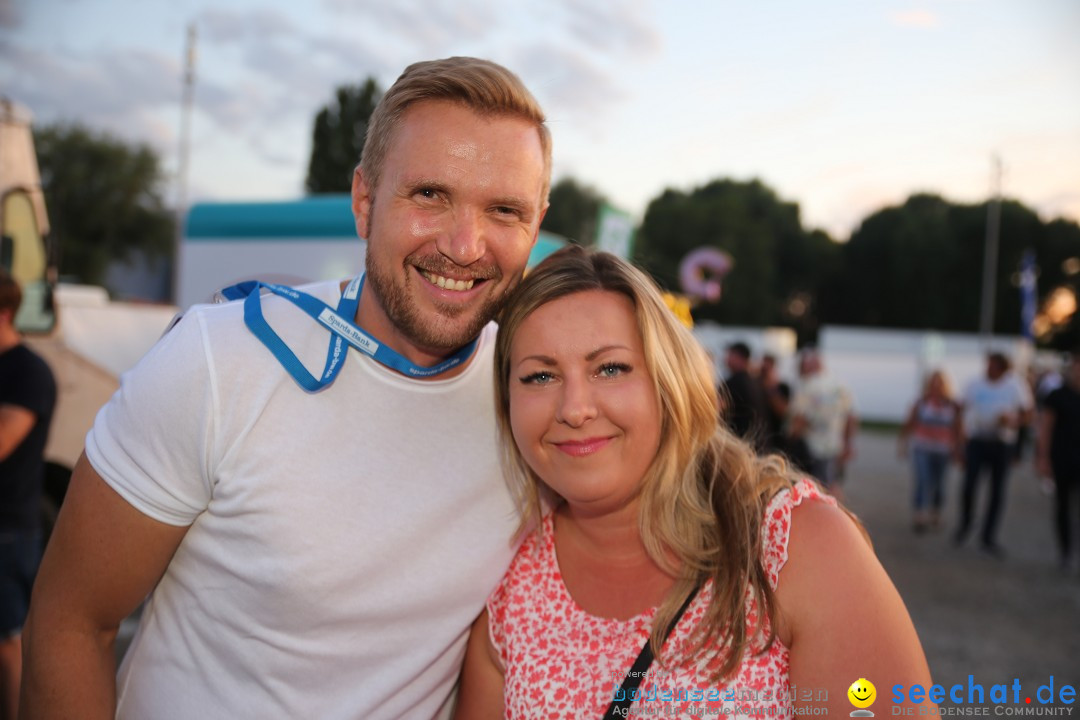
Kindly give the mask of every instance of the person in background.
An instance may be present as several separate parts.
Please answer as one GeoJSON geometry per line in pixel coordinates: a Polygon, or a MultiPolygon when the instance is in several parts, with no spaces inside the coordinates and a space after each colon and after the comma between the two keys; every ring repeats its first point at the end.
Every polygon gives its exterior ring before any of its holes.
{"type": "Polygon", "coordinates": [[[1034,397],[1037,410],[1041,408],[1045,400],[1049,393],[1063,385],[1064,381],[1064,376],[1061,368],[1057,363],[1049,365],[1040,364],[1037,368],[1034,385],[1035,390],[1034,397]]]}
{"type": "Polygon", "coordinates": [[[500,317],[495,383],[507,472],[517,491],[527,536],[504,579],[473,626],[456,715],[461,720],[539,720],[663,715],[684,718],[718,714],[752,691],[761,716],[794,717],[807,712],[846,716],[851,711],[846,692],[855,677],[888,678],[890,683],[929,683],[929,670],[908,612],[857,522],[812,480],[797,474],[777,455],[762,456],[719,421],[711,367],[701,346],[666,307],[656,286],[643,272],[615,256],[571,246],[556,253],[530,272],[500,317]],[[822,688],[828,695],[815,705],[786,691],[793,687],[822,688]],[[640,681],[636,693],[623,682],[640,681]]]}
{"type": "Polygon", "coordinates": [[[803,451],[801,454],[789,440],[788,436],[789,414],[792,397],[791,385],[780,377],[777,366],[777,359],[774,354],[764,353],[760,364],[757,379],[765,407],[765,449],[771,452],[778,452],[787,456],[799,467],[805,471],[809,469],[809,458],[805,451],[805,442],[800,443],[803,451]]]}
{"type": "Polygon", "coordinates": [[[751,374],[751,350],[747,344],[741,341],[732,343],[726,349],[725,362],[729,372],[725,380],[726,396],[721,395],[722,415],[735,435],[746,440],[756,447],[763,447],[766,433],[766,410],[764,398],[759,384],[751,374]]]}
{"type": "Polygon", "coordinates": [[[44,452],[56,399],[57,388],[51,370],[42,359],[23,344],[14,323],[22,298],[20,286],[6,271],[0,268],[0,720],[14,720],[17,714],[22,665],[22,631],[30,602],[31,590],[41,557],[40,506],[44,476],[44,452]]]}
{"type": "Polygon", "coordinates": [[[458,57],[410,64],[374,109],[351,191],[357,234],[368,240],[364,275],[294,289],[275,287],[265,298],[193,307],[123,379],[119,390],[99,413],[73,476],[35,586],[28,623],[23,705],[25,719],[343,718],[428,720],[448,717],[470,627],[514,554],[508,539],[518,521],[499,464],[491,373],[496,314],[523,274],[548,204],[552,143],[542,110],[517,76],[489,60],[458,57]],[[306,366],[339,372],[331,385],[309,389],[311,378],[284,366],[244,320],[257,306],[277,338],[306,366]],[[117,677],[114,644],[118,624],[150,595],[117,677]]]}
{"type": "Polygon", "coordinates": [[[1024,458],[1028,445],[1033,445],[1032,435],[1035,413],[1038,409],[1038,397],[1039,387],[1034,368],[1029,367],[1025,373],[1014,372],[1010,373],[1015,382],[1023,386],[1031,400],[1032,405],[1027,422],[1021,423],[1016,430],[1016,436],[1011,449],[1011,465],[1019,464],[1024,458]]]}
{"type": "MultiPolygon", "coordinates": [[[[1064,379],[1062,372],[1064,368],[1068,363],[1068,356],[1051,363],[1037,363],[1035,380],[1033,384],[1034,393],[1036,433],[1038,432],[1039,420],[1047,397],[1050,393],[1063,385],[1064,379]]],[[[1038,473],[1039,477],[1040,487],[1044,495],[1051,496],[1055,495],[1055,484],[1051,474],[1038,473]]],[[[1036,438],[1036,454],[1034,460],[1037,469],[1039,465],[1038,450],[1038,438],[1036,438]]]]}
{"type": "Polygon", "coordinates": [[[1080,526],[1073,527],[1073,518],[1080,518],[1080,347],[1072,354],[1063,374],[1063,383],[1049,392],[1044,399],[1038,421],[1036,466],[1040,476],[1053,478],[1054,488],[1055,523],[1059,553],[1059,561],[1063,571],[1070,571],[1073,560],[1074,533],[1080,526]]]}
{"type": "Polygon", "coordinates": [[[981,550],[1000,559],[1005,554],[996,537],[1006,497],[1007,472],[1013,461],[1018,429],[1031,421],[1033,402],[1027,383],[1019,379],[1011,372],[1009,359],[999,351],[988,354],[985,376],[972,381],[963,394],[964,430],[967,439],[964,455],[965,468],[958,528],[953,539],[956,546],[964,543],[971,528],[980,475],[984,469],[989,470],[990,494],[981,532],[981,550]]]}
{"type": "Polygon", "coordinates": [[[803,352],[800,358],[800,385],[797,389],[791,410],[792,419],[790,433],[793,438],[805,440],[810,457],[810,473],[832,494],[842,498],[841,484],[846,466],[854,456],[854,441],[858,424],[854,399],[848,387],[826,372],[820,355],[816,350],[810,349],[803,352]]]}
{"type": "Polygon", "coordinates": [[[963,445],[962,414],[959,404],[953,397],[947,378],[942,370],[934,370],[927,379],[922,393],[912,406],[899,435],[899,452],[901,457],[906,457],[910,451],[915,480],[913,498],[913,527],[916,533],[940,526],[940,515],[943,501],[944,479],[949,462],[953,459],[960,460],[960,452],[963,445]]]}

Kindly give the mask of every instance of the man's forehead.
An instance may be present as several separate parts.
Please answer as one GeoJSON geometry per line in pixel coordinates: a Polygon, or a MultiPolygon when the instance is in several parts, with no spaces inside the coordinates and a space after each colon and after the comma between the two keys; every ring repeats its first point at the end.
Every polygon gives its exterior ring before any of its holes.
{"type": "Polygon", "coordinates": [[[486,166],[493,174],[488,180],[492,187],[499,187],[513,195],[520,195],[531,202],[539,202],[539,195],[545,179],[543,152],[538,133],[525,119],[510,114],[492,115],[479,113],[462,104],[435,100],[426,100],[410,106],[391,140],[388,158],[394,158],[387,166],[394,166],[395,182],[405,185],[429,182],[452,182],[460,171],[486,166]],[[442,131],[446,124],[440,122],[438,113],[448,108],[455,108],[476,118],[478,133],[467,126],[442,131]],[[517,128],[506,134],[494,125],[503,122],[518,124],[517,128]],[[422,145],[431,152],[416,152],[413,144],[422,145]]]}

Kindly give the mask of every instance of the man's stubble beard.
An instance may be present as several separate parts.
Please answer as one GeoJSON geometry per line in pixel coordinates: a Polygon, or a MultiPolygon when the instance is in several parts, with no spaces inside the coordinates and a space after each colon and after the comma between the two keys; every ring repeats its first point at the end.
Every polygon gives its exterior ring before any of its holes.
{"type": "MultiPolygon", "coordinates": [[[[396,329],[417,347],[451,352],[467,344],[478,336],[485,326],[494,319],[509,295],[519,282],[520,277],[500,292],[484,299],[478,307],[445,306],[435,305],[438,315],[425,319],[412,300],[408,285],[414,277],[411,268],[416,266],[438,274],[446,274],[445,269],[457,266],[441,254],[428,255],[412,254],[403,259],[400,278],[377,267],[374,253],[369,251],[365,258],[366,281],[371,287],[374,297],[396,329]],[[470,311],[474,314],[461,328],[451,322],[470,311]],[[444,325],[438,321],[444,318],[448,321],[444,325]]],[[[502,275],[496,266],[481,274],[487,277],[486,282],[498,283],[502,275]]],[[[375,218],[373,212],[370,219],[369,236],[375,236],[375,218]]],[[[422,278],[418,282],[428,282],[422,278]]]]}

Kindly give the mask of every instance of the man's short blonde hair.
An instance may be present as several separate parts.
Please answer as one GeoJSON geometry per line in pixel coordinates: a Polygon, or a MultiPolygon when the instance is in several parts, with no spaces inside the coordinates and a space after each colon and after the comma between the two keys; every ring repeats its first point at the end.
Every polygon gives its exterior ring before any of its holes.
{"type": "Polygon", "coordinates": [[[550,131],[545,124],[545,116],[537,101],[517,76],[503,66],[487,60],[468,57],[453,57],[439,60],[419,62],[408,66],[379,102],[371,117],[359,167],[372,190],[377,188],[385,160],[395,132],[408,108],[415,103],[427,100],[444,100],[459,103],[482,115],[518,117],[535,124],[543,151],[545,172],[541,201],[546,203],[550,186],[552,146],[550,131]]]}

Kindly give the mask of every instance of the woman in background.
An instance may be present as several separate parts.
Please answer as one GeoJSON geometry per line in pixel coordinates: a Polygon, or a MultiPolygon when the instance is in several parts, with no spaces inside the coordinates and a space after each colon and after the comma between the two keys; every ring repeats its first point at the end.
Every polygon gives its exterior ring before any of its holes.
{"type": "Polygon", "coordinates": [[[899,455],[905,458],[910,451],[914,474],[913,513],[913,530],[921,534],[928,528],[939,528],[943,498],[944,477],[950,461],[955,458],[960,463],[963,445],[962,414],[960,406],[953,397],[947,377],[942,370],[934,370],[926,380],[921,396],[914,402],[899,437],[899,455]]]}
{"type": "Polygon", "coordinates": [[[858,684],[863,709],[877,699],[865,685],[930,684],[926,662],[905,607],[857,523],[811,480],[795,476],[779,456],[760,457],[719,423],[711,367],[700,345],[666,308],[655,285],[642,272],[611,255],[571,247],[554,254],[526,277],[501,317],[495,362],[498,411],[509,471],[519,491],[525,526],[533,527],[472,631],[459,697],[458,718],[595,718],[627,715],[612,700],[638,698],[633,712],[679,716],[735,714],[737,708],[762,708],[762,714],[793,713],[800,706],[818,714],[847,715],[853,707],[846,690],[858,684]],[[642,680],[636,692],[623,683],[629,677],[642,680]]]}

